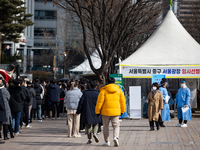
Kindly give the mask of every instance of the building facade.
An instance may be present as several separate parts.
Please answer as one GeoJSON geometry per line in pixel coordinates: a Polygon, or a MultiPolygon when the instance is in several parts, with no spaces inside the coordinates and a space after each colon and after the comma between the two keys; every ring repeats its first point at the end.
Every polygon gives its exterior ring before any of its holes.
{"type": "MultiPolygon", "coordinates": [[[[15,43],[10,41],[6,41],[2,44],[6,45],[6,47],[8,47],[6,51],[7,51],[7,55],[12,56],[16,54],[19,55],[21,55],[23,59],[23,63],[19,65],[24,68],[23,69],[23,73],[27,72],[27,70],[31,70],[30,69],[33,65],[33,51],[32,51],[34,44],[34,24],[33,26],[29,26],[25,28],[24,33],[21,33],[21,37],[19,43],[15,43]]],[[[27,8],[26,11],[27,14],[33,14],[33,16],[30,18],[32,22],[34,22],[34,4],[35,0],[23,0],[26,2],[25,7],[27,8]]]]}

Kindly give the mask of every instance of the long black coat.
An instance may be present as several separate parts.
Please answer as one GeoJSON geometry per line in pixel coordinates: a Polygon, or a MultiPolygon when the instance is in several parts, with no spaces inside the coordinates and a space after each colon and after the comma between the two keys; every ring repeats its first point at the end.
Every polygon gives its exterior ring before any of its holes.
{"type": "Polygon", "coordinates": [[[42,103],[42,99],[40,94],[42,93],[42,88],[39,83],[35,82],[37,83],[34,83],[34,88],[36,92],[36,97],[37,105],[41,105],[42,103]]]}
{"type": "Polygon", "coordinates": [[[2,92],[0,89],[0,123],[8,121],[7,120],[6,115],[6,111],[3,98],[2,92]]]}
{"type": "Polygon", "coordinates": [[[11,112],[17,112],[15,113],[20,112],[22,112],[22,107],[23,109],[22,105],[22,101],[25,101],[26,98],[22,89],[22,87],[15,85],[10,85],[9,88],[10,95],[11,97],[10,102],[10,106],[11,112]]]}
{"type": "Polygon", "coordinates": [[[98,124],[100,122],[100,118],[98,118],[95,112],[95,108],[97,100],[99,93],[99,91],[95,89],[88,89],[90,90],[86,90],[83,94],[80,101],[79,102],[78,108],[77,110],[77,114],[80,114],[81,112],[81,121],[82,123],[91,124],[98,124]]]}
{"type": "Polygon", "coordinates": [[[31,100],[30,90],[24,86],[22,86],[22,89],[26,98],[24,102],[22,102],[23,104],[28,105],[29,105],[29,103],[31,100]]]}
{"type": "Polygon", "coordinates": [[[60,102],[60,93],[61,91],[58,85],[54,84],[50,84],[49,87],[50,101],[51,102],[60,102]]]}

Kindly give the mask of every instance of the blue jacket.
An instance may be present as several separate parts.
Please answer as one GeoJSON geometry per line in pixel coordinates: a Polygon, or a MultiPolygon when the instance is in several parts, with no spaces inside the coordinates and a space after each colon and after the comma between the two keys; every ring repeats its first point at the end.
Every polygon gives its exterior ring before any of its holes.
{"type": "Polygon", "coordinates": [[[168,92],[166,88],[162,87],[160,87],[159,90],[159,92],[160,90],[163,96],[163,110],[161,110],[161,113],[162,121],[169,121],[170,119],[170,115],[169,106],[168,102],[166,105],[165,101],[166,103],[166,97],[168,94],[168,92]]]}
{"type": "Polygon", "coordinates": [[[191,97],[190,90],[187,86],[186,88],[182,89],[184,88],[180,88],[177,93],[175,103],[177,106],[177,111],[178,119],[182,119],[181,118],[184,120],[191,120],[191,114],[190,99],[191,97]],[[182,116],[182,112],[181,108],[185,106],[183,105],[187,105],[189,106],[189,110],[186,113],[186,115],[182,116]]]}
{"type": "Polygon", "coordinates": [[[58,85],[56,84],[50,84],[49,86],[49,90],[50,102],[60,102],[60,91],[61,91],[58,85]]]}

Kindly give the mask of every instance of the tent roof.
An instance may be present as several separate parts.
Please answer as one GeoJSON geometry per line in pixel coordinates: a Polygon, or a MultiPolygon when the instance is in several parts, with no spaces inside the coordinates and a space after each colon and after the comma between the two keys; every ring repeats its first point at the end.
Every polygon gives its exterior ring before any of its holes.
{"type": "Polygon", "coordinates": [[[135,52],[126,59],[119,64],[121,65],[174,65],[199,65],[200,63],[200,46],[191,36],[184,28],[173,13],[170,9],[162,23],[150,38],[135,52]]]}
{"type": "MultiPolygon", "coordinates": [[[[73,69],[70,70],[70,72],[83,72],[83,74],[94,74],[90,67],[88,59],[85,60],[85,61],[73,69]]],[[[101,60],[96,52],[95,52],[91,55],[91,59],[95,68],[97,69],[100,68],[101,64],[101,60]]]]}

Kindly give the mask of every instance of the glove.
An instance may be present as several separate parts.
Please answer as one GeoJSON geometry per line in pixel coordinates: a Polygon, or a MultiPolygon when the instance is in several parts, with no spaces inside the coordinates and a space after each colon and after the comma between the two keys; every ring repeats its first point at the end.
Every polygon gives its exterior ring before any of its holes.
{"type": "Polygon", "coordinates": [[[188,105],[184,105],[184,107],[188,107],[188,105]]]}

